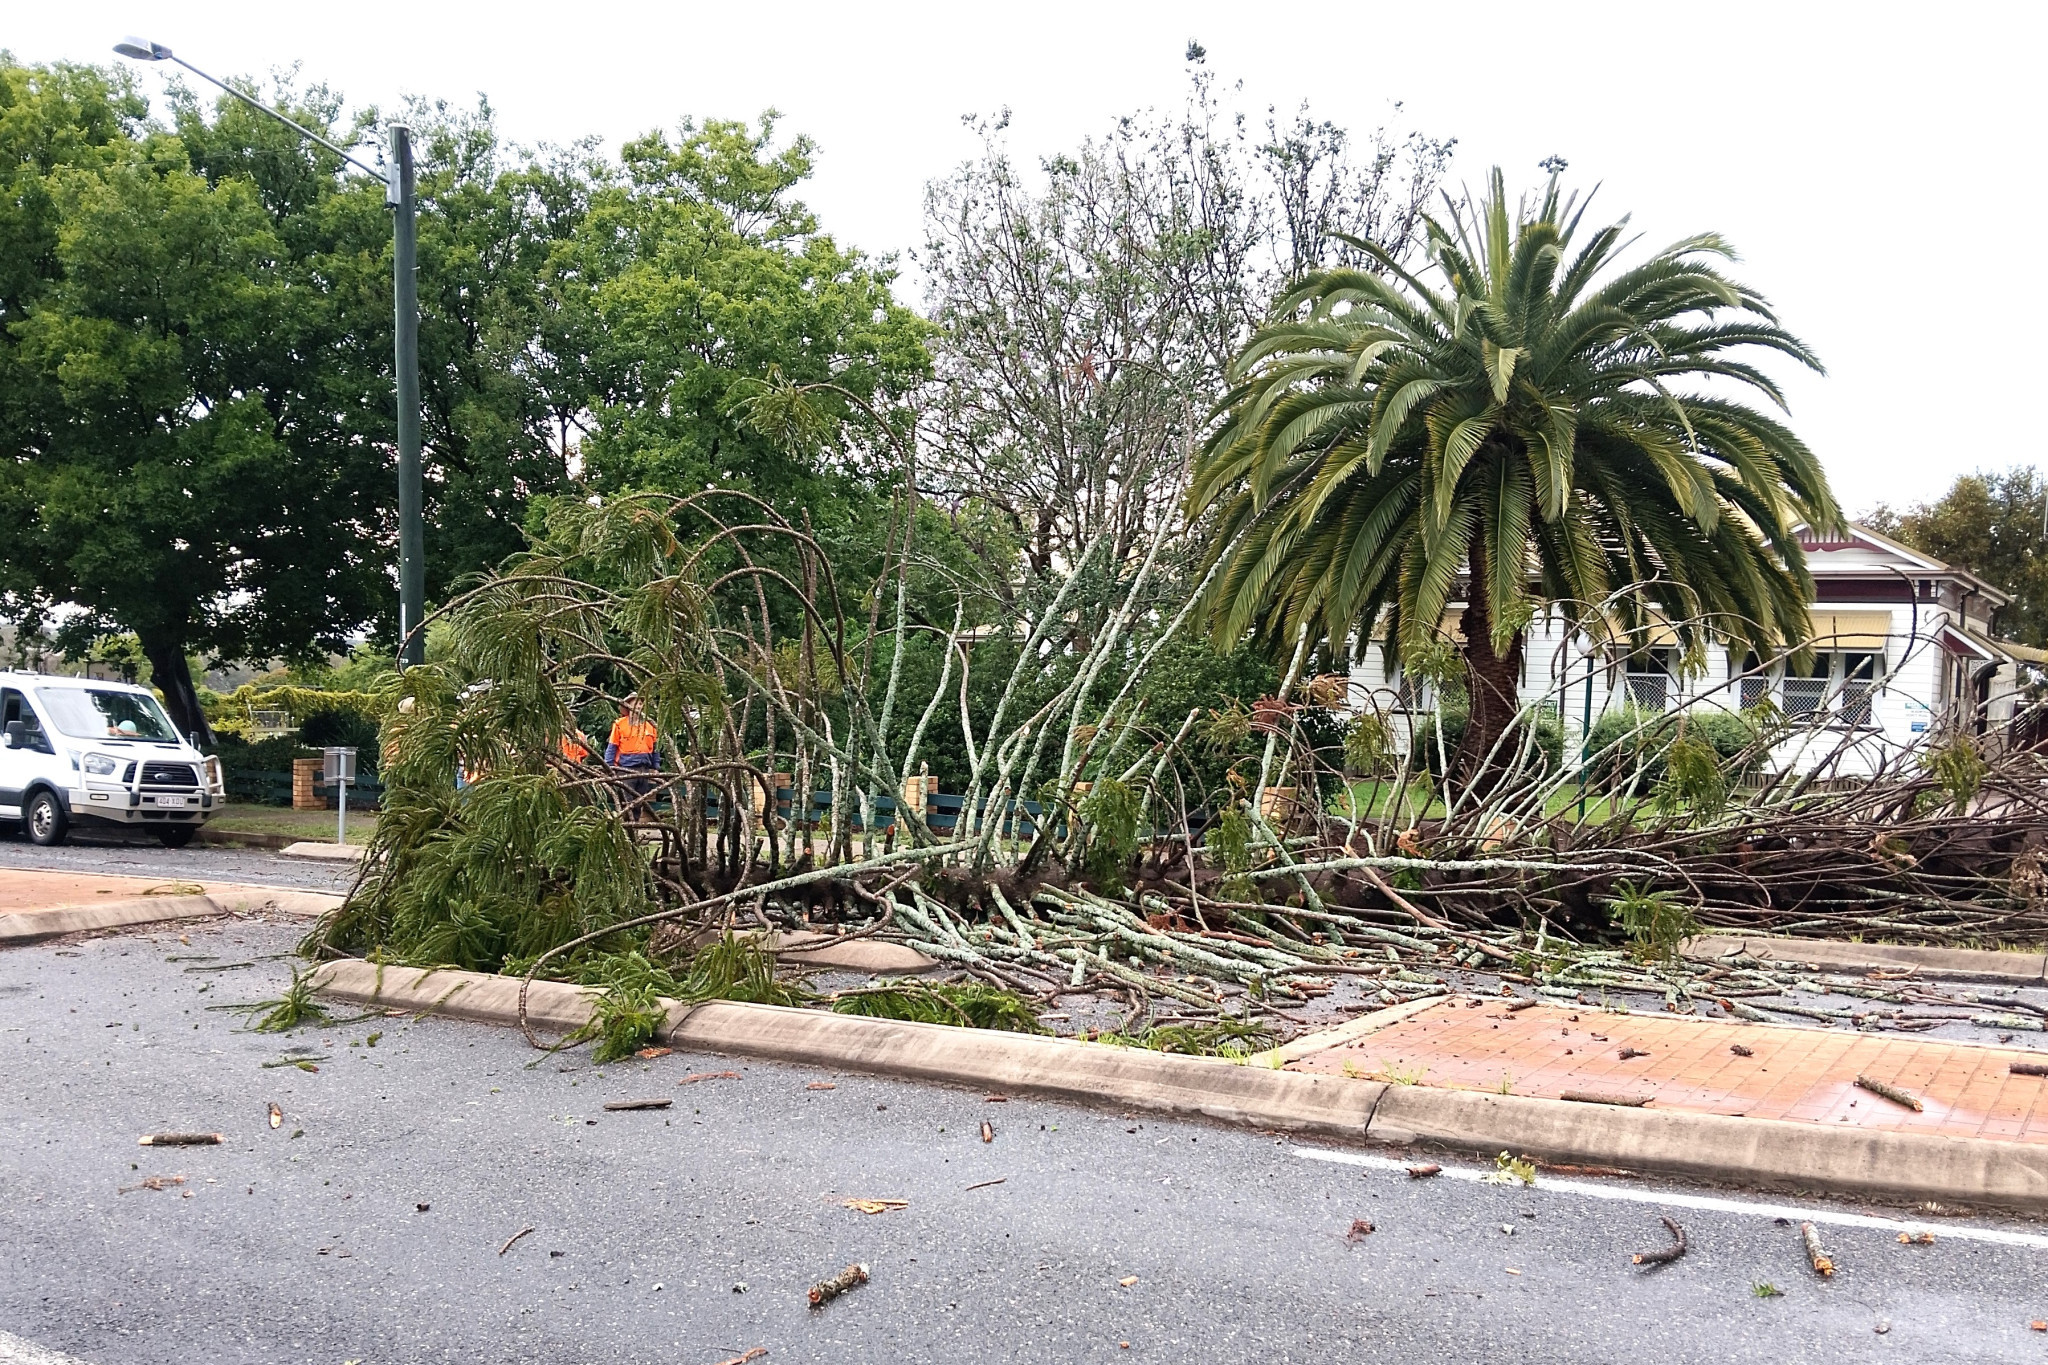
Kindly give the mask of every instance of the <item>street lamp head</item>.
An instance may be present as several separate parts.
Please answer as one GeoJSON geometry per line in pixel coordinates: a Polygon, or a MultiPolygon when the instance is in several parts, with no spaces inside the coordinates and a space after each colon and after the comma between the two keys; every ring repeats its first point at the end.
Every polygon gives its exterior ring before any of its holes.
{"type": "Polygon", "coordinates": [[[114,45],[114,51],[119,55],[142,61],[161,61],[172,57],[172,51],[168,47],[136,36],[131,35],[114,45]]]}

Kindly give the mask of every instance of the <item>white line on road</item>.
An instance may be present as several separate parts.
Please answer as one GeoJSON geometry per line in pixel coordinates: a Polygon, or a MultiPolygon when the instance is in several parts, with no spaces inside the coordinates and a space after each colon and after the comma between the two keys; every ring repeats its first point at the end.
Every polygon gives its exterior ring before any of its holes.
{"type": "Polygon", "coordinates": [[[79,1358],[45,1348],[4,1331],[0,1331],[0,1365],[88,1365],[79,1358]]]}
{"type": "MultiPolygon", "coordinates": [[[[2048,1250],[2048,1235],[2028,1233],[1950,1223],[1909,1223],[1891,1218],[1657,1190],[1563,1178],[1544,1177],[1537,1189],[1600,1199],[1769,1218],[1890,1232],[1938,1230],[1943,1237],[2048,1250]]],[[[1417,1161],[1296,1145],[1295,1153],[1306,1159],[1402,1172],[1417,1161]]],[[[1481,1184],[1491,1171],[1445,1165],[1439,1177],[1481,1184]]]]}

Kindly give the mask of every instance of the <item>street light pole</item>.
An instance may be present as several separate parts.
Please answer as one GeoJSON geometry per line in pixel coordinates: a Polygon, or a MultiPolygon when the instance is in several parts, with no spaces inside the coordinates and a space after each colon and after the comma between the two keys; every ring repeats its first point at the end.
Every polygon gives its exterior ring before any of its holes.
{"type": "Polygon", "coordinates": [[[400,633],[399,665],[403,668],[424,662],[424,553],[417,301],[415,172],[409,128],[396,124],[389,129],[390,165],[380,171],[274,109],[190,64],[164,45],[130,36],[114,46],[115,53],[135,60],[155,62],[169,60],[386,184],[386,202],[394,211],[394,344],[398,466],[400,633]]]}
{"type": "Polygon", "coordinates": [[[424,663],[424,604],[423,489],[421,456],[416,249],[415,172],[409,127],[394,124],[389,130],[390,157],[387,199],[394,207],[394,319],[400,538],[400,668],[424,663]]]}

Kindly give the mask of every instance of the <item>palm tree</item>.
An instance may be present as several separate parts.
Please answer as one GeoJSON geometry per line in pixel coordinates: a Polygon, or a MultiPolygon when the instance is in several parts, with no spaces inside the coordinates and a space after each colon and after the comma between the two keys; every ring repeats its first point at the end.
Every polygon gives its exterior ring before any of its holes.
{"type": "Polygon", "coordinates": [[[1279,651],[1318,642],[1342,654],[1384,629],[1388,666],[1438,639],[1448,605],[1460,597],[1471,714],[1457,767],[1477,781],[1514,723],[1524,630],[1539,605],[1562,602],[1591,628],[1602,600],[1625,588],[1612,612],[1626,632],[1662,615],[1691,647],[1716,634],[1766,655],[1804,638],[1811,581],[1795,531],[1838,528],[1841,514],[1813,452],[1781,421],[1727,395],[1753,389],[1784,409],[1778,386],[1741,355],[1774,351],[1819,371],[1810,350],[1779,325],[1762,296],[1716,271],[1733,253],[1717,234],[1692,236],[1623,269],[1625,219],[1574,245],[1585,209],[1552,178],[1535,209],[1511,212],[1497,167],[1484,199],[1469,195],[1427,226],[1427,266],[1418,275],[1369,242],[1351,241],[1379,270],[1337,269],[1306,276],[1236,359],[1218,430],[1200,454],[1189,495],[1190,515],[1216,517],[1206,609],[1219,642],[1254,634],[1279,651]]]}

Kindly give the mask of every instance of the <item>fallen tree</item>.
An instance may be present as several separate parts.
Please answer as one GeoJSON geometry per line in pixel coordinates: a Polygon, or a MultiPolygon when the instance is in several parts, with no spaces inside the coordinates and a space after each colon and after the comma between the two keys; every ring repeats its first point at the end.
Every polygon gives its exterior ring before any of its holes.
{"type": "MultiPolygon", "coordinates": [[[[1389,710],[1310,670],[1305,635],[1265,699],[1160,715],[1149,684],[1199,598],[1162,523],[1134,553],[1113,559],[1102,538],[1020,615],[974,620],[977,585],[916,550],[919,494],[906,476],[883,574],[854,592],[817,536],[751,496],[723,490],[558,505],[534,544],[445,608],[453,659],[393,676],[383,690],[385,809],[357,888],[309,942],[315,951],[563,977],[613,987],[615,1044],[629,1041],[656,996],[794,999],[733,935],[801,929],[891,938],[1023,1001],[1100,989],[1129,1001],[1124,1033],[1191,1049],[1247,1046],[1343,977],[1366,977],[1382,1004],[1446,991],[1446,968],[1479,967],[1565,999],[1608,988],[1661,992],[1669,1005],[1766,1017],[1753,1002],[1801,978],[1762,964],[1686,965],[1676,947],[1701,926],[1931,942],[2048,942],[2040,851],[2048,836],[2048,766],[2029,748],[1981,743],[1958,718],[1899,748],[1753,709],[1726,754],[1671,716],[1632,717],[1581,765],[1544,740],[1540,701],[1497,741],[1483,792],[1445,775],[1443,726],[1403,739],[1389,710]],[[658,771],[621,774],[576,752],[631,693],[660,733],[658,771]],[[947,730],[965,755],[962,793],[934,798],[921,759],[947,730]],[[936,640],[942,665],[927,692],[905,685],[906,641],[936,640]],[[970,704],[970,675],[1007,660],[991,703],[970,704]],[[739,943],[711,973],[700,962],[706,940],[739,943]],[[950,625],[916,605],[951,599],[950,625]]],[[[1574,679],[1629,647],[1590,624],[1551,676],[1574,679]]],[[[857,1007],[946,1018],[964,1006],[909,990],[857,1007]]],[[[1862,985],[1854,990],[1903,1008],[1916,988],[1862,985]]],[[[1589,624],[1612,620],[1607,603],[1577,610],[1589,624]]],[[[801,394],[781,392],[782,415],[801,414],[801,394]]]]}

